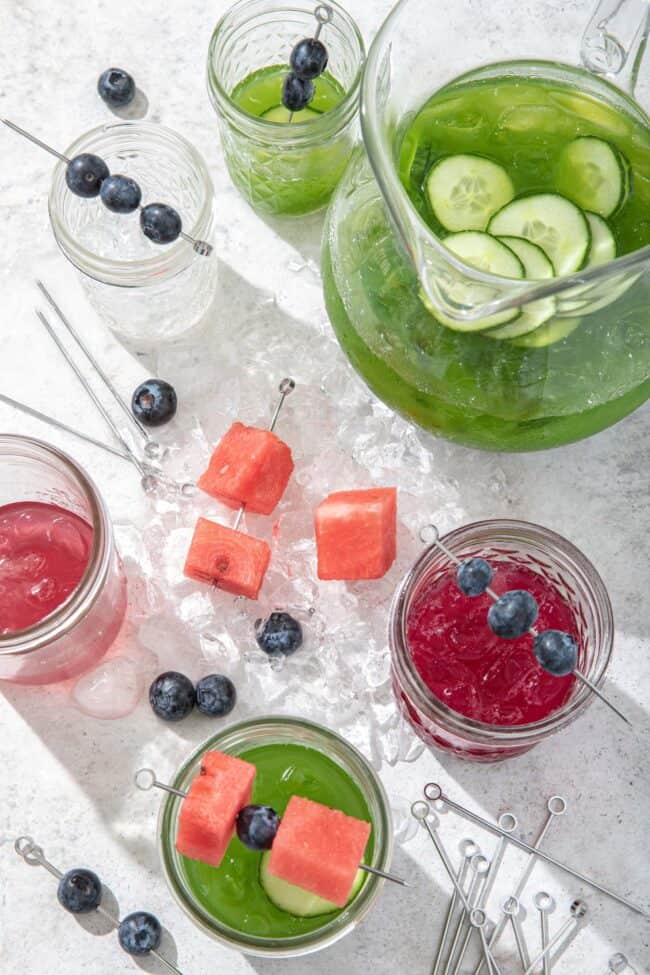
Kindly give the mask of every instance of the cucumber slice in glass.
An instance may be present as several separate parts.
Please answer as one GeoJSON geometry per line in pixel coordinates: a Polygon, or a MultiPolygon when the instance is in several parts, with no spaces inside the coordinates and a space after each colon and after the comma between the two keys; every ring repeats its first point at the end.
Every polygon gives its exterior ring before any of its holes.
{"type": "Polygon", "coordinates": [[[538,328],[531,332],[511,340],[513,345],[526,348],[542,348],[561,341],[573,332],[581,324],[582,318],[556,318],[543,324],[538,328]]]}
{"type": "Polygon", "coordinates": [[[426,189],[430,205],[436,218],[445,229],[454,232],[473,230],[485,230],[491,216],[514,198],[514,187],[509,175],[502,166],[484,157],[468,154],[460,154],[444,158],[435,163],[427,176],[426,189]]]}
{"type": "Polygon", "coordinates": [[[615,259],[617,250],[615,238],[609,226],[604,219],[597,214],[584,211],[590,227],[591,233],[591,243],[585,266],[590,267],[601,265],[615,259]]]}
{"type": "MultiPolygon", "coordinates": [[[[522,263],[513,251],[489,234],[477,231],[465,231],[446,237],[443,242],[448,249],[467,264],[482,271],[508,278],[520,279],[524,277],[524,268],[522,263]]],[[[489,328],[509,322],[520,316],[520,310],[515,308],[476,320],[468,321],[456,320],[449,317],[432,306],[425,293],[421,290],[420,297],[427,310],[441,323],[454,331],[467,332],[483,331],[489,328]]],[[[471,306],[485,299],[485,285],[466,279],[458,279],[450,288],[454,300],[461,304],[471,306]]]]}
{"type": "MultiPolygon", "coordinates": [[[[269,873],[268,866],[270,851],[266,851],[261,857],[259,878],[261,886],[272,903],[280,910],[298,917],[312,917],[337,912],[341,910],[339,906],[300,887],[289,883],[269,873]]],[[[348,904],[356,897],[364,883],[366,876],[365,872],[359,869],[356,875],[349,899],[348,904]]]]}
{"type": "Polygon", "coordinates": [[[315,118],[322,114],[307,107],[297,112],[294,112],[290,119],[290,111],[281,104],[270,109],[262,114],[261,118],[267,121],[286,124],[298,124],[315,118]]]}
{"type": "Polygon", "coordinates": [[[573,139],[561,152],[556,169],[556,183],[558,191],[586,210],[606,218],[610,216],[623,204],[629,191],[629,164],[617,148],[607,141],[590,136],[573,139]]]}
{"type": "Polygon", "coordinates": [[[542,248],[551,262],[557,275],[571,274],[581,268],[587,256],[591,240],[591,231],[584,213],[570,200],[558,194],[544,193],[519,198],[508,204],[493,217],[488,226],[489,233],[499,237],[504,236],[523,237],[542,248]]]}
{"type": "MultiPolygon", "coordinates": [[[[482,333],[487,337],[494,339],[512,338],[525,335],[539,328],[554,315],[556,308],[555,298],[549,297],[523,305],[520,317],[512,322],[482,333]]],[[[498,238],[517,255],[523,264],[525,277],[531,280],[542,280],[555,277],[553,265],[543,250],[537,245],[523,238],[505,236],[498,238]]]]}

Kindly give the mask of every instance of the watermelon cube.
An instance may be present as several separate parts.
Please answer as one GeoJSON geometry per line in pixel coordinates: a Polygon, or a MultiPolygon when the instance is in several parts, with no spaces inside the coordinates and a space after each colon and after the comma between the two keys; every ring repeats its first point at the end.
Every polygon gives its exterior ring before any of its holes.
{"type": "Polygon", "coordinates": [[[271,557],[271,550],[266,542],[206,519],[198,518],[184,567],[184,573],[188,578],[213,585],[227,592],[257,600],[271,557]]]}
{"type": "Polygon", "coordinates": [[[350,895],[371,831],[371,824],[295,794],[289,801],[274,840],[268,864],[269,873],[287,882],[298,886],[343,908],[350,895]]]}
{"type": "Polygon", "coordinates": [[[237,815],[240,809],[251,802],[253,785],[257,768],[250,763],[230,755],[218,752],[207,752],[203,757],[200,772],[193,781],[187,797],[182,802],[179,816],[176,843],[176,849],[183,855],[216,867],[220,865],[227,848],[235,832],[237,815]]]}
{"type": "Polygon", "coordinates": [[[198,486],[206,493],[232,507],[243,505],[251,512],[267,515],[272,512],[283,495],[294,466],[291,451],[287,444],[270,431],[247,426],[236,421],[225,434],[213,453],[208,468],[198,480],[198,486]]]}
{"type": "Polygon", "coordinates": [[[386,573],[394,561],[396,553],[396,520],[397,498],[395,488],[377,488],[368,490],[344,491],[331,494],[317,507],[315,514],[315,527],[318,561],[318,577],[323,580],[355,580],[380,578],[386,573]]]}

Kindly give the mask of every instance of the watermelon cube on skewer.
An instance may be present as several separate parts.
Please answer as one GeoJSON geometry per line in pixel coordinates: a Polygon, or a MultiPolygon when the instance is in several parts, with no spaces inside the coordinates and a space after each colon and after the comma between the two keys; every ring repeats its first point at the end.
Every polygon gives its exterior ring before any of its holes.
{"type": "Polygon", "coordinates": [[[194,580],[214,585],[227,592],[257,600],[271,557],[269,545],[264,541],[203,518],[198,518],[184,567],[184,575],[194,580]]]}
{"type": "Polygon", "coordinates": [[[376,488],[368,490],[343,491],[330,494],[317,508],[315,514],[315,529],[318,559],[318,577],[323,580],[355,580],[380,578],[386,573],[394,561],[396,553],[396,524],[397,496],[395,488],[376,488]]]}
{"type": "Polygon", "coordinates": [[[193,781],[187,797],[181,803],[175,848],[183,855],[216,867],[220,865],[227,848],[235,832],[237,815],[240,809],[251,802],[253,785],[256,774],[256,766],[237,757],[214,751],[205,753],[202,759],[200,772],[193,781]]]}
{"type": "Polygon", "coordinates": [[[248,426],[236,421],[225,434],[213,452],[209,465],[197,482],[200,489],[231,507],[237,508],[243,504],[250,512],[268,515],[272,513],[283,495],[294,467],[291,451],[287,444],[271,431],[248,426]]]}
{"type": "Polygon", "coordinates": [[[342,908],[350,897],[371,831],[371,824],[314,801],[295,795],[289,801],[271,849],[267,868],[269,873],[289,883],[302,888],[342,908]]]}

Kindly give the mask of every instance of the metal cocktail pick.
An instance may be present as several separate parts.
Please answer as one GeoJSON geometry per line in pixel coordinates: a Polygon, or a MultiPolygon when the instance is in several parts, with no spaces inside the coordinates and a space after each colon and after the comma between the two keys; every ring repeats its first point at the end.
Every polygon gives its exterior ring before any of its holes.
{"type": "MultiPolygon", "coordinates": [[[[427,544],[437,546],[451,561],[460,566],[462,562],[440,539],[438,530],[435,525],[427,525],[420,533],[421,540],[427,544]]],[[[575,668],[571,673],[585,685],[622,720],[632,728],[631,722],[582,672],[575,668]]],[[[496,603],[500,598],[489,585],[485,591],[496,603]]],[[[539,635],[535,627],[531,627],[528,631],[534,639],[539,635]]]]}
{"type": "Polygon", "coordinates": [[[650,914],[640,906],[600,884],[571,867],[559,861],[540,849],[534,847],[510,833],[505,832],[497,825],[462,806],[446,796],[438,783],[428,783],[424,788],[424,796],[431,802],[440,801],[461,816],[470,821],[496,835],[506,836],[510,843],[561,870],[584,884],[589,886],[632,910],[643,917],[650,918],[650,914]]]}
{"type": "Polygon", "coordinates": [[[531,975],[539,963],[549,957],[553,948],[567,936],[572,930],[576,928],[587,913],[587,906],[582,900],[576,900],[571,904],[570,911],[570,916],[567,920],[532,962],[529,967],[525,969],[524,975],[531,975]]]}
{"type": "MultiPolygon", "coordinates": [[[[318,40],[324,26],[332,22],[334,15],[333,9],[327,4],[322,3],[315,8],[314,13],[317,23],[316,29],[313,35],[313,40],[318,40]]],[[[290,124],[293,118],[294,112],[290,110],[288,121],[290,124]]]]}
{"type": "MultiPolygon", "coordinates": [[[[534,853],[530,857],[520,876],[513,893],[511,896],[518,901],[522,894],[531,875],[537,859],[537,852],[540,848],[554,820],[565,814],[567,804],[565,798],[557,795],[549,798],[547,802],[548,815],[544,824],[533,844],[534,853]]],[[[489,940],[489,946],[492,950],[499,941],[508,922],[507,916],[503,913],[489,940]]],[[[480,975],[483,965],[483,960],[479,961],[473,975],[480,975]]],[[[506,837],[500,838],[507,843],[506,837]]]]}
{"type": "MultiPolygon", "coordinates": [[[[551,895],[544,891],[540,891],[535,895],[534,904],[539,913],[540,919],[540,937],[542,953],[546,952],[543,958],[543,975],[551,975],[551,961],[550,954],[546,951],[549,945],[550,939],[549,922],[548,917],[555,909],[555,902],[551,895]]],[[[529,966],[526,964],[523,967],[525,971],[529,966]]]]}
{"type": "Polygon", "coordinates": [[[501,975],[488,946],[484,929],[487,919],[485,911],[481,909],[473,908],[459,883],[448,855],[436,831],[435,825],[431,823],[431,811],[428,802],[418,801],[411,804],[411,814],[425,829],[429,835],[448,875],[473,928],[478,932],[484,956],[490,975],[501,975]]]}
{"type": "MultiPolygon", "coordinates": [[[[27,836],[20,836],[14,843],[15,852],[30,866],[40,866],[44,868],[59,882],[65,875],[46,859],[42,847],[36,844],[32,838],[27,836]]],[[[151,949],[148,953],[156,959],[166,970],[174,975],[184,975],[179,969],[156,949],[151,949]]],[[[94,910],[111,922],[116,929],[120,927],[120,918],[116,917],[100,903],[94,910]]]]}
{"type": "MultiPolygon", "coordinates": [[[[438,975],[449,931],[457,903],[458,897],[457,890],[454,885],[450,902],[432,969],[431,975],[438,975]]],[[[480,853],[478,846],[472,839],[466,839],[461,842],[462,862],[456,876],[458,884],[462,889],[466,880],[472,859],[475,855],[480,853]]]]}
{"type": "MultiPolygon", "coordinates": [[[[61,153],[35,136],[9,120],[2,118],[0,121],[15,132],[51,154],[66,164],[70,163],[70,158],[61,153]]],[[[182,231],[179,236],[188,242],[192,244],[194,251],[201,256],[209,256],[213,249],[212,245],[205,241],[194,238],[182,231]]]]}
{"type": "MultiPolygon", "coordinates": [[[[187,798],[189,794],[187,791],[180,790],[158,780],[154,770],[149,768],[143,768],[136,771],[134,778],[135,786],[144,792],[156,788],[183,799],[187,798]]],[[[364,863],[359,863],[359,869],[404,887],[410,887],[409,883],[393,874],[381,870],[364,863]]]]}

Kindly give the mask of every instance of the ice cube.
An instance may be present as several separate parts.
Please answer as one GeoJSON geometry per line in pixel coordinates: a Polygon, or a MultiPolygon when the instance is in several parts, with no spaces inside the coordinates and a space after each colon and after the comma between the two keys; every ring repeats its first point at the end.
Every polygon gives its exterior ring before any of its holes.
{"type": "Polygon", "coordinates": [[[143,692],[144,681],[139,667],[131,658],[124,656],[117,656],[101,663],[94,669],[81,676],[72,689],[71,699],[75,707],[89,716],[105,720],[121,718],[131,714],[137,705],[143,692]]]}

